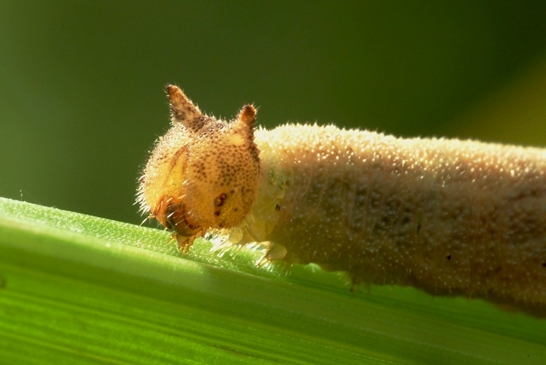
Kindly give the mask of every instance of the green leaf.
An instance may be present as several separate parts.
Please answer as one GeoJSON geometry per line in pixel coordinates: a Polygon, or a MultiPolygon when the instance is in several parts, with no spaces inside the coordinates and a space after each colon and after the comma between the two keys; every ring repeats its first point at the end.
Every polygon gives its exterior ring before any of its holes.
{"type": "Polygon", "coordinates": [[[198,241],[187,255],[179,253],[167,232],[0,198],[0,364],[76,364],[99,363],[126,364],[366,364],[371,363],[498,364],[543,363],[546,355],[546,320],[500,310],[494,306],[477,300],[435,297],[408,288],[372,286],[351,293],[346,278],[340,274],[324,272],[310,265],[293,267],[288,275],[282,265],[266,268],[254,266],[261,253],[247,249],[231,250],[223,255],[210,252],[211,243],[198,241]]]}

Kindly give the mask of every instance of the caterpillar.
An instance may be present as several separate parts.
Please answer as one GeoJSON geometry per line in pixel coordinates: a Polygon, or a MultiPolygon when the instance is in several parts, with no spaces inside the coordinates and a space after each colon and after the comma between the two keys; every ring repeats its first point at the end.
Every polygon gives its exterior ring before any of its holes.
{"type": "Polygon", "coordinates": [[[255,127],[257,110],[251,105],[244,106],[233,120],[228,122],[203,114],[177,86],[169,85],[166,90],[170,101],[172,126],[164,136],[158,139],[140,178],[137,199],[142,211],[173,232],[180,249],[188,250],[196,238],[213,231],[229,236],[232,244],[261,243],[267,248],[264,261],[282,260],[290,264],[314,263],[326,270],[347,272],[354,283],[411,286],[435,295],[460,295],[470,298],[479,298],[538,316],[546,316],[546,150],[542,149],[451,139],[399,138],[369,131],[340,129],[332,125],[326,126],[287,124],[271,130],[255,127]]]}

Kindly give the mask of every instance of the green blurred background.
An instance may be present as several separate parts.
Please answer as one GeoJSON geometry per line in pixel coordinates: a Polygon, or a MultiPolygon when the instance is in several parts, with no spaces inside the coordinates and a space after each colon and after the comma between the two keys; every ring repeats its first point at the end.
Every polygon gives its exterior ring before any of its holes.
{"type": "Polygon", "coordinates": [[[358,127],[404,136],[447,136],[546,146],[546,1],[432,1],[426,2],[368,1],[351,2],[317,1],[0,1],[0,6],[0,196],[135,223],[142,220],[133,204],[138,173],[156,137],[168,128],[168,108],[163,88],[166,83],[178,83],[203,110],[216,116],[231,117],[243,104],[252,102],[259,107],[259,123],[270,128],[288,121],[331,123],[347,127],[358,127]]]}

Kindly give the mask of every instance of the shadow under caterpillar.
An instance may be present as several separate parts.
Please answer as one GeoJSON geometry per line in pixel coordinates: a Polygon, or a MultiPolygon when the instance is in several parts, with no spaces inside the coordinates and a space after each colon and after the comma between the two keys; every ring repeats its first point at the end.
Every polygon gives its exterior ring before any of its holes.
{"type": "Polygon", "coordinates": [[[207,231],[238,232],[232,244],[261,243],[269,248],[263,260],[283,260],[289,263],[315,263],[327,270],[348,272],[354,283],[410,285],[436,295],[461,295],[471,298],[481,298],[504,306],[516,308],[537,316],[546,316],[546,150],[480,142],[443,139],[401,139],[377,133],[357,130],[342,130],[334,126],[284,125],[270,131],[255,127],[256,109],[250,105],[244,106],[234,120],[227,122],[203,114],[177,86],[167,86],[173,126],[156,144],[141,177],[137,199],[143,211],[173,231],[181,249],[188,250],[195,238],[203,236],[207,231]]]}

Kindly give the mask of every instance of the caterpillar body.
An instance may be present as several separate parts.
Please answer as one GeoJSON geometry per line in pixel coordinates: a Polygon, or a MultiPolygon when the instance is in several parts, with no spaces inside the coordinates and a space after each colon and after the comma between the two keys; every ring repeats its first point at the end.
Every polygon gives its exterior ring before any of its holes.
{"type": "Polygon", "coordinates": [[[410,285],[436,295],[461,295],[473,298],[480,298],[540,316],[546,316],[546,150],[468,141],[441,139],[402,139],[377,133],[357,130],[341,130],[334,126],[286,125],[270,130],[255,127],[256,109],[250,105],[244,106],[234,120],[227,122],[205,115],[174,85],[167,86],[173,126],[157,143],[142,174],[137,198],[142,210],[173,231],[181,249],[188,249],[196,238],[211,230],[218,230],[231,237],[231,242],[241,244],[260,242],[268,248],[264,260],[283,260],[289,263],[315,263],[327,270],[347,272],[355,283],[410,285]]]}

